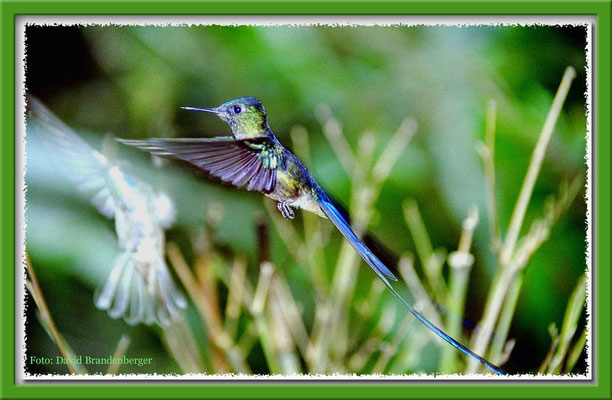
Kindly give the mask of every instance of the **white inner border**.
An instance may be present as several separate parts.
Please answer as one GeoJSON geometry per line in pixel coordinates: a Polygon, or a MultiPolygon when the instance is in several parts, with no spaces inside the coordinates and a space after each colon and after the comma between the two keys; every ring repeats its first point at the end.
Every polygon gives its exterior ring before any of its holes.
{"type": "Polygon", "coordinates": [[[15,366],[16,384],[35,383],[52,383],[65,384],[71,381],[80,384],[104,381],[129,384],[151,381],[185,382],[204,381],[210,383],[229,383],[237,381],[296,383],[307,381],[315,382],[356,384],[361,383],[379,383],[404,381],[414,383],[421,381],[442,383],[446,381],[453,384],[460,382],[473,383],[477,380],[493,383],[497,381],[518,381],[535,383],[589,381],[593,379],[593,335],[595,331],[593,317],[593,296],[595,292],[593,281],[593,185],[593,157],[592,148],[594,144],[593,127],[593,51],[595,16],[570,16],[566,15],[540,16],[375,16],[211,16],[89,16],[20,15],[16,17],[15,69],[16,77],[15,107],[16,139],[16,189],[16,253],[19,257],[16,263],[16,332],[17,344],[15,366]],[[179,376],[169,375],[125,375],[113,376],[93,375],[81,376],[59,375],[25,375],[25,321],[24,312],[25,278],[23,266],[25,250],[25,186],[25,63],[25,24],[50,25],[150,25],[171,26],[194,25],[250,25],[265,26],[286,25],[299,26],[320,25],[343,26],[398,26],[463,26],[486,25],[502,26],[523,25],[582,25],[587,27],[586,64],[586,93],[587,117],[586,150],[587,178],[586,198],[587,202],[587,246],[586,259],[588,272],[587,283],[587,370],[585,375],[568,376],[545,376],[523,375],[498,376],[490,375],[444,375],[436,376],[421,374],[388,376],[384,375],[357,376],[353,375],[303,375],[287,376],[215,375],[192,374],[179,376]]]}

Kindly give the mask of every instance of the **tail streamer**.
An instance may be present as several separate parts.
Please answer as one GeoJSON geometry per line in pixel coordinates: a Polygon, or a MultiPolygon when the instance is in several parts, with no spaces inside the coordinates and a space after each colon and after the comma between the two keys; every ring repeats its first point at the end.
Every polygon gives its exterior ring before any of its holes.
{"type": "Polygon", "coordinates": [[[398,280],[389,269],[382,263],[353,231],[346,219],[327,196],[322,194],[319,200],[319,205],[324,212],[349,242],[368,264],[387,287],[412,314],[428,328],[441,338],[460,351],[470,357],[474,359],[498,375],[506,375],[503,370],[482,357],[476,354],[444,332],[421,314],[402,296],[398,293],[389,280],[396,281],[398,280]]]}

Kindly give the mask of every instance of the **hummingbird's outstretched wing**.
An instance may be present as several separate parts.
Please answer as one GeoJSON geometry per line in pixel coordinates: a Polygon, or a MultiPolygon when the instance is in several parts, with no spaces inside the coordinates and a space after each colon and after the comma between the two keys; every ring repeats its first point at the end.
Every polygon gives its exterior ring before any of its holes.
{"type": "Polygon", "coordinates": [[[66,175],[79,190],[87,195],[99,212],[108,218],[112,218],[115,213],[115,206],[108,185],[108,174],[111,166],[106,157],[94,149],[45,107],[42,103],[32,96],[28,96],[27,101],[30,119],[27,126],[35,125],[46,134],[43,137],[49,146],[49,155],[57,161],[56,165],[63,169],[66,175]]]}
{"type": "Polygon", "coordinates": [[[134,140],[116,139],[122,143],[142,149],[155,155],[174,158],[185,161],[218,178],[225,182],[230,182],[236,186],[265,193],[271,193],[276,188],[276,170],[282,161],[282,157],[276,150],[271,140],[263,138],[255,139],[237,140],[231,137],[216,137],[214,138],[175,139],[154,138],[145,140],[134,140]]]}

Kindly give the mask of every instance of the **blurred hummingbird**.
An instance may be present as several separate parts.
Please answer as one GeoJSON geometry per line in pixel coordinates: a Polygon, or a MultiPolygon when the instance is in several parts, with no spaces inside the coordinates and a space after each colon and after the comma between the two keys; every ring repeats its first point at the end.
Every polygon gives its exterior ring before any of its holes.
{"type": "Polygon", "coordinates": [[[106,310],[113,319],[122,317],[130,326],[142,322],[148,324],[155,323],[166,327],[187,305],[185,298],[176,288],[164,259],[165,247],[164,229],[172,226],[176,214],[173,202],[164,192],[155,192],[151,186],[125,173],[102,154],[94,149],[53,114],[34,97],[28,96],[30,119],[28,123],[38,127],[56,164],[80,191],[90,196],[92,204],[107,218],[114,218],[117,237],[121,253],[101,289],[96,291],[94,298],[96,307],[106,310]]]}
{"type": "Polygon", "coordinates": [[[353,231],[346,217],[314,179],[302,162],[281,144],[269,125],[266,111],[260,101],[253,97],[244,97],[229,101],[216,108],[181,107],[186,110],[201,111],[215,114],[229,124],[233,137],[193,138],[131,140],[117,139],[122,143],[142,149],[155,155],[173,158],[188,162],[212,176],[236,186],[257,191],[276,201],[280,213],[287,219],[295,218],[293,208],[300,208],[314,213],[331,221],[389,289],[408,309],[419,320],[440,337],[467,355],[475,359],[497,374],[505,374],[500,368],[474,353],[445,333],[422,315],[405,299],[394,288],[390,281],[397,281],[396,277],[363,241],[353,231]]]}

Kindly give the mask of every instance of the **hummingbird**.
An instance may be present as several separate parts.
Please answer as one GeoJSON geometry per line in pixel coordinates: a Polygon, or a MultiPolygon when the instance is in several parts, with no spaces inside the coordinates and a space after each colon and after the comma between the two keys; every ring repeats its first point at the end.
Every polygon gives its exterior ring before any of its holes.
{"type": "Polygon", "coordinates": [[[141,323],[168,326],[187,305],[185,298],[176,287],[170,274],[164,256],[165,243],[164,230],[173,224],[176,214],[173,201],[163,192],[155,190],[148,184],[129,175],[101,153],[93,148],[35,98],[28,95],[29,116],[28,127],[37,127],[55,164],[81,192],[89,197],[91,202],[101,214],[110,219],[114,219],[118,243],[121,252],[101,289],[96,290],[94,301],[97,308],[106,310],[111,318],[123,318],[130,325],[141,323]]]}
{"type": "Polygon", "coordinates": [[[301,161],[280,143],[269,124],[266,111],[262,103],[255,97],[242,97],[227,102],[216,108],[181,107],[186,110],[213,113],[230,125],[232,136],[225,136],[209,138],[153,138],[142,140],[116,139],[121,142],[159,156],[173,158],[189,163],[207,174],[220,180],[251,191],[257,191],[277,202],[277,207],[284,218],[294,219],[294,209],[302,209],[329,219],[387,287],[414,316],[441,338],[462,352],[476,360],[494,372],[501,375],[505,374],[501,369],[470,350],[448,335],[418,312],[393,286],[398,279],[353,230],[344,214],[315,180],[301,161]]]}

